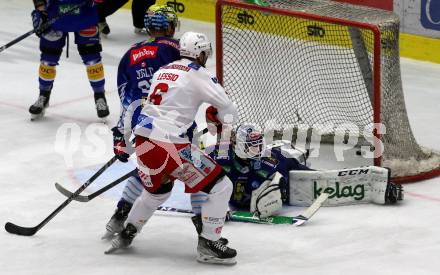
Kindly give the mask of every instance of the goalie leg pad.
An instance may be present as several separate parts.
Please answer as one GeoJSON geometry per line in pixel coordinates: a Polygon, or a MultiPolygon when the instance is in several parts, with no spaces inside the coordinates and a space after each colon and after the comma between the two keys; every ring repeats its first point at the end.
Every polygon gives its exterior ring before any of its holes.
{"type": "Polygon", "coordinates": [[[289,204],[297,206],[308,206],[323,192],[329,193],[329,199],[325,202],[324,206],[334,206],[367,203],[385,204],[387,200],[387,186],[389,186],[389,169],[375,166],[337,170],[317,171],[289,171],[289,177],[290,197],[289,204]]]}

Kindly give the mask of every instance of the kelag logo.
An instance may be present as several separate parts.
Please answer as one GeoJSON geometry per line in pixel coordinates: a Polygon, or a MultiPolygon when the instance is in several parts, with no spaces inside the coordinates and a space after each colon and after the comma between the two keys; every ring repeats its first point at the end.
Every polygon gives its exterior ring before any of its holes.
{"type": "Polygon", "coordinates": [[[168,4],[166,5],[174,9],[175,12],[183,13],[185,11],[185,7],[183,3],[178,2],[175,0],[173,1],[169,1],[165,4],[168,4]]]}
{"type": "Polygon", "coordinates": [[[421,3],[421,22],[422,26],[428,29],[431,29],[440,31],[440,0],[422,0],[421,3]]]}

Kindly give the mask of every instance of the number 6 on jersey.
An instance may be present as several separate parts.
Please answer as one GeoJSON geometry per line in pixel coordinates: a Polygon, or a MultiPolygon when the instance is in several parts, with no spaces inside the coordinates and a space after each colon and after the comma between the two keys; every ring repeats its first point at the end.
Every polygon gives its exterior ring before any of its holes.
{"type": "Polygon", "coordinates": [[[157,83],[159,84],[155,86],[154,89],[149,98],[149,101],[155,105],[160,105],[160,104],[162,100],[162,95],[167,92],[169,87],[168,84],[164,83],[157,83]]]}

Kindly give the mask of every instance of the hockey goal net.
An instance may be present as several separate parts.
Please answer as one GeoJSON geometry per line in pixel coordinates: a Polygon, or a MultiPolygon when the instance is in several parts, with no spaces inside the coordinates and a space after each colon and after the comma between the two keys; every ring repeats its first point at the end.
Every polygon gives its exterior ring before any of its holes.
{"type": "Polygon", "coordinates": [[[240,122],[259,124],[267,133],[267,128],[274,128],[278,134],[295,142],[299,132],[306,125],[308,129],[319,130],[323,143],[347,142],[347,136],[357,135],[356,147],[364,149],[367,144],[373,153],[372,162],[379,166],[390,167],[395,182],[408,182],[430,178],[440,174],[440,155],[435,151],[419,146],[414,137],[408,120],[402,88],[399,58],[399,18],[393,13],[376,9],[323,0],[267,0],[263,7],[236,0],[218,0],[216,8],[216,61],[218,78],[239,108],[240,122]],[[345,138],[335,138],[340,132],[345,138]]]}

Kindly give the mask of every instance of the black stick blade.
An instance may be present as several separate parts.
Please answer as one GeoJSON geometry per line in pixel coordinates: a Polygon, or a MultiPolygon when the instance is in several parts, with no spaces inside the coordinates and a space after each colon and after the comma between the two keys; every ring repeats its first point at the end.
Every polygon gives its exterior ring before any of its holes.
{"type": "Polygon", "coordinates": [[[34,227],[24,227],[18,226],[12,223],[8,222],[5,225],[5,229],[8,233],[15,234],[23,236],[31,236],[35,234],[38,230],[38,228],[34,227]]]}
{"type": "MultiPolygon", "coordinates": [[[[67,197],[71,197],[73,194],[73,193],[66,189],[64,187],[57,183],[55,183],[55,186],[58,191],[63,195],[67,197]]],[[[88,198],[88,196],[76,195],[78,196],[73,197],[73,200],[81,202],[87,202],[91,199],[88,198]]]]}

